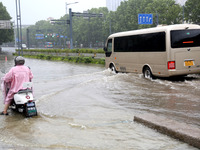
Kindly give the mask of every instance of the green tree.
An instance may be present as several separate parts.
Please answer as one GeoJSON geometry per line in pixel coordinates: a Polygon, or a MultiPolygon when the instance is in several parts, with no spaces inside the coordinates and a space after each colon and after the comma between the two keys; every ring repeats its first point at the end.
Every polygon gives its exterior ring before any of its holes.
{"type": "Polygon", "coordinates": [[[153,0],[153,2],[148,4],[148,5],[145,9],[146,12],[148,13],[153,12],[154,16],[154,22],[156,22],[156,17],[158,14],[159,24],[164,24],[168,25],[173,24],[177,24],[181,23],[182,20],[181,15],[181,6],[176,4],[175,1],[176,0],[153,0]]]}
{"type": "MultiPolygon", "coordinates": [[[[34,26],[27,27],[29,28],[29,41],[31,46],[42,47],[44,46],[45,42],[51,42],[56,43],[56,44],[60,42],[58,38],[56,37],[58,36],[52,36],[56,34],[60,35],[62,30],[63,31],[65,30],[60,29],[60,25],[52,25],[49,21],[41,20],[42,21],[38,21],[34,26]],[[36,39],[36,34],[42,34],[44,35],[44,39],[36,39]]],[[[24,29],[23,36],[23,38],[26,34],[25,35],[26,29],[24,29]]]]}
{"type": "Polygon", "coordinates": [[[190,23],[200,23],[200,4],[199,0],[187,0],[187,2],[185,4],[184,10],[185,10],[184,12],[186,21],[188,21],[190,23]]]}
{"type": "MultiPolygon", "coordinates": [[[[10,42],[14,40],[14,30],[12,29],[0,29],[0,45],[4,44],[2,43],[10,42]]],[[[4,7],[1,1],[0,4],[0,20],[10,20],[11,18],[8,12],[7,11],[5,5],[4,7]]]]}
{"type": "MultiPolygon", "coordinates": [[[[90,10],[88,10],[88,13],[95,14],[103,14],[103,18],[99,17],[73,17],[73,28],[74,42],[78,41],[77,42],[77,45],[83,44],[84,47],[88,47],[93,46],[91,47],[96,47],[103,44],[106,38],[109,34],[109,32],[106,33],[104,29],[105,29],[106,25],[106,21],[105,19],[108,14],[108,9],[105,7],[101,7],[103,8],[94,8],[90,10]]],[[[108,30],[108,27],[107,28],[108,30]]]]}
{"type": "Polygon", "coordinates": [[[181,6],[175,4],[175,0],[129,0],[121,3],[121,5],[120,5],[115,13],[115,19],[117,22],[115,23],[115,27],[114,27],[117,32],[122,31],[133,30],[145,28],[154,27],[157,25],[157,17],[158,15],[159,24],[167,24],[167,25],[180,23],[181,21],[181,15],[180,17],[181,11],[181,6]],[[153,14],[153,25],[138,25],[138,14],[153,14]]]}
{"type": "MultiPolygon", "coordinates": [[[[156,22],[157,18],[156,17],[158,14],[159,24],[166,24],[166,25],[182,23],[182,6],[175,4],[175,0],[128,0],[121,2],[121,4],[115,12],[111,11],[109,12],[106,7],[99,8],[95,8],[88,10],[88,13],[93,13],[98,14],[103,13],[103,18],[93,17],[88,18],[80,17],[73,16],[73,40],[74,46],[80,46],[81,43],[85,47],[91,47],[89,46],[95,47],[99,46],[104,43],[107,37],[112,33],[131,30],[135,30],[145,28],[154,27],[158,24],[156,22]],[[138,25],[138,14],[153,14],[153,25],[138,25]]],[[[50,22],[46,21],[40,21],[30,28],[31,43],[35,43],[37,45],[45,42],[53,42],[59,46],[60,44],[65,43],[64,39],[57,38],[49,36],[42,40],[35,40],[35,34],[41,33],[46,35],[52,33],[58,33],[63,35],[68,36],[68,41],[70,41],[69,25],[63,24],[59,25],[55,24],[55,25],[50,24],[50,22]]],[[[68,15],[65,15],[59,19],[64,20],[70,17],[68,15]]],[[[190,1],[196,1],[194,0],[187,0],[190,1]]]]}

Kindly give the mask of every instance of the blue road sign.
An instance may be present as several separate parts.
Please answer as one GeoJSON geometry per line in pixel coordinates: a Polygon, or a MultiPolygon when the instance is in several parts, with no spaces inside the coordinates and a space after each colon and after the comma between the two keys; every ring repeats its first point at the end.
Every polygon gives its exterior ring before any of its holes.
{"type": "Polygon", "coordinates": [[[20,41],[17,37],[16,40],[15,38],[16,42],[21,42],[21,39],[20,41]]]}
{"type": "Polygon", "coordinates": [[[38,39],[44,39],[44,34],[35,34],[37,40],[38,39]]]}
{"type": "Polygon", "coordinates": [[[138,14],[138,24],[153,24],[153,14],[138,14]]]}

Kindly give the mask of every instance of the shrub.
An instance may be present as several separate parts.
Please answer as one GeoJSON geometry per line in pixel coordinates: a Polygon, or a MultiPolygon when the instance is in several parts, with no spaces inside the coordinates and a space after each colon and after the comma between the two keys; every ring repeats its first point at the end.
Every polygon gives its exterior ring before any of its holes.
{"type": "Polygon", "coordinates": [[[52,56],[51,55],[47,55],[46,58],[47,60],[51,60],[52,58],[52,56]]]}

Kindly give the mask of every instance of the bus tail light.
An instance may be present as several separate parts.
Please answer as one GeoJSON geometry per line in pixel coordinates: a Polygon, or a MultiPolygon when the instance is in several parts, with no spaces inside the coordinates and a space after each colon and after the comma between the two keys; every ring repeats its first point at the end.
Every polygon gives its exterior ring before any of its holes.
{"type": "Polygon", "coordinates": [[[168,69],[175,69],[175,61],[168,61],[168,69]]]}

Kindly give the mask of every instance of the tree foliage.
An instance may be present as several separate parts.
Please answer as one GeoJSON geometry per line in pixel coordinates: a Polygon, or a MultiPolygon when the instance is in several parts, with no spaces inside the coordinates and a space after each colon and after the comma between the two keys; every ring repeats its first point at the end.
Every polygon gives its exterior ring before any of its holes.
{"type": "MultiPolygon", "coordinates": [[[[73,35],[74,47],[79,47],[82,43],[84,47],[102,47],[106,39],[110,34],[123,31],[133,30],[145,28],[153,27],[157,26],[157,20],[159,24],[171,25],[172,24],[178,24],[182,23],[183,17],[183,7],[180,5],[175,3],[175,0],[128,0],[121,2],[121,3],[116,12],[110,11],[110,13],[106,7],[99,8],[95,8],[88,10],[88,13],[94,13],[98,14],[103,13],[103,18],[95,18],[73,17],[73,35]],[[138,25],[138,14],[153,14],[153,25],[138,25]]],[[[44,41],[54,42],[56,46],[64,47],[66,44],[66,40],[69,41],[69,25],[63,24],[58,25],[58,24],[53,25],[48,21],[39,21],[33,26],[29,27],[30,31],[31,44],[35,45],[46,42],[44,41]],[[34,35],[40,32],[46,35],[50,35],[55,34],[64,35],[68,37],[68,39],[58,38],[50,36],[42,40],[36,40],[34,35]]],[[[195,23],[200,22],[200,5],[199,0],[188,0],[185,5],[185,20],[190,23],[195,23]]],[[[70,17],[68,15],[65,15],[59,19],[64,20],[70,17]]]]}
{"type": "Polygon", "coordinates": [[[184,6],[185,10],[184,12],[186,19],[186,21],[189,22],[196,23],[200,23],[200,4],[199,0],[188,0],[185,4],[185,8],[184,6]]]}
{"type": "MultiPolygon", "coordinates": [[[[14,33],[13,29],[0,29],[0,45],[2,45],[2,43],[10,42],[14,40],[14,33]]],[[[8,12],[7,11],[5,5],[4,7],[1,1],[0,4],[0,20],[10,20],[11,18],[8,12]]]]}

